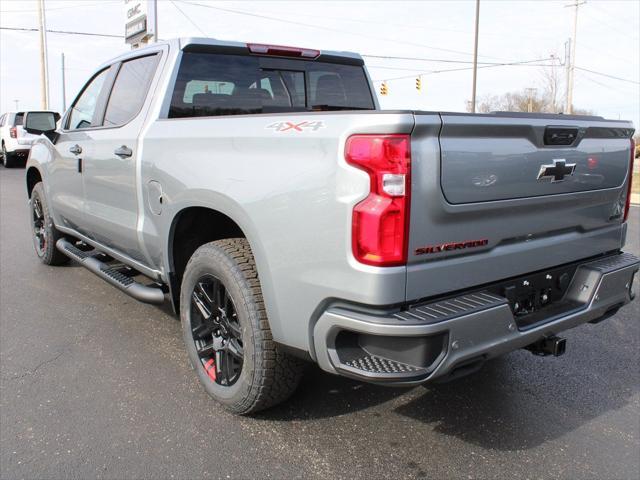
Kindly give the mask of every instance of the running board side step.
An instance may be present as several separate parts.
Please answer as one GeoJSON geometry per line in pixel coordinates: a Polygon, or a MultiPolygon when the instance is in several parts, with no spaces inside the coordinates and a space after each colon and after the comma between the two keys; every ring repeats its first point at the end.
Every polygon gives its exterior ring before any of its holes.
{"type": "Polygon", "coordinates": [[[158,287],[147,286],[140,283],[96,258],[89,253],[81,250],[65,239],[61,238],[55,243],[58,250],[90,271],[128,295],[139,301],[146,303],[159,304],[163,303],[165,299],[163,290],[158,287]]]}

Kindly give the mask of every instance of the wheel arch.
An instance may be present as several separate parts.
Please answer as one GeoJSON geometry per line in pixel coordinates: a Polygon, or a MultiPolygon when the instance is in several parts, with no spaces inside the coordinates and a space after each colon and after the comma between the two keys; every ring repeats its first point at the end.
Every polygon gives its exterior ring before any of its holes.
{"type": "Polygon", "coordinates": [[[226,212],[207,205],[192,205],[181,208],[173,215],[168,232],[168,236],[166,245],[168,274],[168,281],[171,293],[171,299],[175,312],[179,314],[179,302],[181,281],[188,261],[197,248],[206,243],[229,238],[244,238],[248,241],[258,265],[257,258],[260,254],[256,242],[252,241],[251,228],[246,222],[238,221],[237,217],[230,215],[226,212]]]}
{"type": "Polygon", "coordinates": [[[33,189],[37,183],[42,182],[43,178],[41,173],[39,169],[34,166],[30,166],[27,170],[25,178],[26,178],[26,182],[27,192],[30,200],[33,189]]]}

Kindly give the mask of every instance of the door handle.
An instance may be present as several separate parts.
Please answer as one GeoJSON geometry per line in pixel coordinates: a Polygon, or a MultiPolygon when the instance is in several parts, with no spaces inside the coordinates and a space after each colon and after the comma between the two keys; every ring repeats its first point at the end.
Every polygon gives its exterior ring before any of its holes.
{"type": "Polygon", "coordinates": [[[73,154],[78,155],[82,153],[82,149],[78,144],[74,145],[69,148],[69,152],[70,152],[73,154]]]}
{"type": "Polygon", "coordinates": [[[132,150],[128,147],[124,145],[121,146],[114,151],[114,154],[122,158],[124,158],[131,157],[133,153],[132,150]]]}

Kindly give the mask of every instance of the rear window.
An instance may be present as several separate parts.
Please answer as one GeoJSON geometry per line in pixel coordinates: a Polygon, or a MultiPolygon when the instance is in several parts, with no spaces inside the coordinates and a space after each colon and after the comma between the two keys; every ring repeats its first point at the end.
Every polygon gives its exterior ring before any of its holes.
{"type": "Polygon", "coordinates": [[[293,112],[315,110],[329,110],[374,109],[373,100],[362,66],[283,59],[276,59],[245,55],[233,55],[210,53],[184,52],[172,96],[169,118],[284,112],[293,112]]]}

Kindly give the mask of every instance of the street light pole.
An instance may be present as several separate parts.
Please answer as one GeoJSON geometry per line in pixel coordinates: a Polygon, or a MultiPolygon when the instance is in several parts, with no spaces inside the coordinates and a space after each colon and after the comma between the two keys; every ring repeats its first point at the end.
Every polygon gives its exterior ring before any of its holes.
{"type": "Polygon", "coordinates": [[[472,113],[476,113],[476,95],[477,73],[478,44],[479,24],[479,18],[480,0],[476,0],[475,28],[474,54],[473,61],[473,77],[472,94],[471,107],[472,113]]]}
{"type": "Polygon", "coordinates": [[[49,92],[47,46],[46,24],[44,0],[38,0],[39,35],[40,37],[40,70],[41,92],[41,108],[46,111],[49,107],[49,92]]]}

